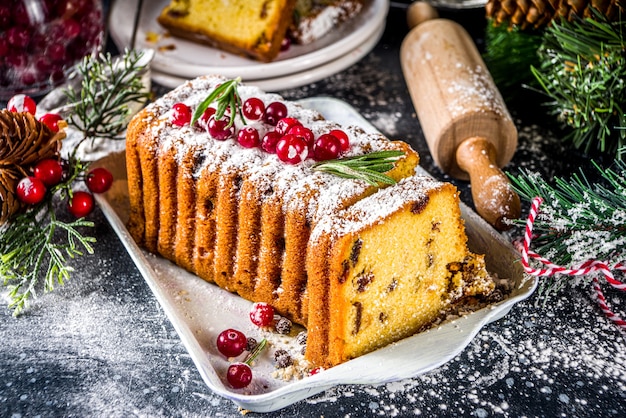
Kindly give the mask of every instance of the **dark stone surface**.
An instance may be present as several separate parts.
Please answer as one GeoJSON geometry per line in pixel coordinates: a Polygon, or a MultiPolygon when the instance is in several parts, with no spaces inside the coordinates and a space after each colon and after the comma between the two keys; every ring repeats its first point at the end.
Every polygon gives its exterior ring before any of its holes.
{"type": "MultiPolygon", "coordinates": [[[[14,319],[6,308],[0,311],[0,417],[126,417],[130,416],[235,417],[242,415],[233,403],[214,394],[206,387],[175,331],[120,242],[99,210],[89,216],[96,224],[95,255],[82,257],[72,263],[76,270],[71,280],[51,293],[40,296],[23,316],[14,319]]],[[[412,379],[376,386],[342,385],[267,416],[274,417],[452,416],[571,417],[624,416],[626,401],[626,347],[623,333],[603,316],[592,296],[590,285],[571,286],[546,301],[533,297],[515,306],[508,316],[485,327],[462,353],[440,368],[412,379]]],[[[391,9],[385,36],[369,55],[347,70],[312,85],[280,92],[289,99],[328,95],[347,101],[389,137],[406,139],[420,152],[423,166],[439,179],[451,180],[432,165],[399,66],[399,45],[406,32],[402,9],[391,9]]],[[[568,173],[582,164],[580,157],[566,151],[549,129],[519,119],[520,147],[508,170],[526,167],[547,176],[568,173]]],[[[465,22],[479,34],[481,11],[453,12],[451,16],[465,22]]],[[[607,300],[617,309],[625,310],[624,295],[607,289],[607,300]]],[[[468,185],[454,181],[462,189],[462,200],[471,204],[468,185]]]]}

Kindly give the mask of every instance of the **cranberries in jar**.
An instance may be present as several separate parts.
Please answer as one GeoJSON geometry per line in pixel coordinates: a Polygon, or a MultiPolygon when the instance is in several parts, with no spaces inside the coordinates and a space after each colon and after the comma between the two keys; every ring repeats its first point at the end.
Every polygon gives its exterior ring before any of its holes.
{"type": "Polygon", "coordinates": [[[97,53],[102,45],[104,28],[102,2],[98,0],[3,0],[0,4],[0,99],[5,100],[19,93],[38,95],[45,93],[63,82],[67,73],[73,65],[81,61],[83,57],[97,53]]]}

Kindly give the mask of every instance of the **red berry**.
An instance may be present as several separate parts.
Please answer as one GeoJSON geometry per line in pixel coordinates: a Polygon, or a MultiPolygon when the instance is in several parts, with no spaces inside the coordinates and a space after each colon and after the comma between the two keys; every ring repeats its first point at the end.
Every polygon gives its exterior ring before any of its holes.
{"type": "Polygon", "coordinates": [[[55,133],[59,131],[59,129],[58,122],[62,120],[62,118],[60,115],[53,113],[46,113],[39,118],[40,122],[41,122],[47,126],[51,131],[55,132],[55,133]]]}
{"type": "Polygon", "coordinates": [[[192,115],[191,109],[183,103],[177,103],[172,106],[173,112],[171,117],[171,121],[174,125],[182,127],[189,123],[191,121],[192,115]]]}
{"type": "Polygon", "coordinates": [[[263,119],[267,124],[274,126],[277,124],[280,119],[287,117],[288,112],[285,104],[281,102],[271,102],[266,108],[263,119]]]}
{"type": "Polygon", "coordinates": [[[276,145],[281,138],[281,135],[274,131],[271,131],[266,133],[263,137],[261,141],[261,148],[265,151],[269,153],[276,153],[276,145]]]}
{"type": "Polygon", "coordinates": [[[85,182],[91,192],[96,193],[103,193],[107,191],[111,186],[113,182],[113,176],[111,172],[105,168],[100,167],[90,170],[85,179],[85,182]]]}
{"type": "Polygon", "coordinates": [[[61,182],[63,175],[63,167],[60,161],[53,159],[45,159],[38,162],[34,168],[34,176],[42,181],[47,187],[53,186],[61,182]]]}
{"type": "Polygon", "coordinates": [[[263,117],[265,110],[265,106],[262,100],[258,98],[254,97],[249,97],[243,104],[242,108],[242,112],[245,118],[249,120],[259,120],[263,117]]]}
{"type": "Polygon", "coordinates": [[[334,136],[335,137],[339,140],[341,144],[341,148],[342,152],[349,150],[350,146],[349,139],[347,135],[344,131],[337,129],[329,131],[329,134],[334,136]]]}
{"type": "Polygon", "coordinates": [[[287,133],[290,134],[303,137],[307,142],[309,144],[312,146],[314,143],[314,135],[312,131],[308,128],[302,125],[295,125],[290,128],[287,133]]]}
{"type": "Polygon", "coordinates": [[[286,135],[291,128],[295,126],[301,125],[300,121],[294,118],[288,117],[284,117],[286,118],[282,118],[276,123],[275,130],[275,131],[281,135],[286,135]]]}
{"type": "Polygon", "coordinates": [[[202,128],[206,130],[208,130],[208,122],[211,117],[212,116],[216,113],[216,109],[211,107],[208,107],[203,113],[201,117],[198,120],[197,125],[202,128]]]}
{"type": "Polygon", "coordinates": [[[249,385],[252,379],[252,370],[248,365],[244,363],[238,362],[230,365],[227,372],[227,380],[232,387],[236,389],[240,389],[245,387],[249,385]]]}
{"type": "Polygon", "coordinates": [[[297,164],[305,160],[308,155],[308,146],[304,138],[297,136],[288,134],[281,138],[276,145],[276,154],[281,161],[291,164],[297,164]]]}
{"type": "Polygon", "coordinates": [[[253,304],[249,314],[251,321],[256,325],[260,327],[267,327],[272,325],[274,320],[274,308],[270,305],[264,302],[258,302],[253,304]]]}
{"type": "Polygon", "coordinates": [[[314,158],[318,161],[322,161],[334,159],[338,157],[341,151],[341,144],[339,140],[332,135],[328,134],[324,134],[319,137],[315,140],[314,154],[314,158]]]}
{"type": "Polygon", "coordinates": [[[34,100],[30,97],[23,94],[19,94],[14,96],[8,101],[7,105],[7,109],[12,112],[26,112],[30,113],[34,115],[36,112],[36,104],[34,100]]]}
{"type": "Polygon", "coordinates": [[[256,128],[249,126],[245,126],[239,131],[237,135],[237,139],[240,145],[247,148],[253,148],[258,146],[260,141],[259,136],[258,130],[256,128]]]}
{"type": "Polygon", "coordinates": [[[216,344],[219,351],[226,357],[236,357],[243,353],[247,346],[247,338],[242,332],[234,329],[228,329],[221,332],[218,336],[216,344]]]}
{"type": "Polygon", "coordinates": [[[93,197],[90,193],[82,191],[75,191],[73,195],[68,202],[68,209],[75,217],[79,218],[87,216],[93,210],[94,202],[93,197]]]}
{"type": "Polygon", "coordinates": [[[229,127],[228,126],[230,119],[227,115],[218,120],[214,115],[209,118],[207,126],[207,130],[212,138],[218,140],[225,140],[230,138],[234,136],[235,130],[234,124],[229,127]]]}
{"type": "Polygon", "coordinates": [[[6,30],[6,38],[10,45],[11,45],[16,49],[25,49],[28,45],[30,41],[30,35],[29,31],[26,27],[14,26],[6,30]]]}
{"type": "Polygon", "coordinates": [[[40,203],[44,199],[46,192],[46,187],[42,180],[33,176],[29,176],[24,178],[19,181],[17,185],[16,192],[18,199],[22,202],[27,204],[34,205],[40,203]]]}

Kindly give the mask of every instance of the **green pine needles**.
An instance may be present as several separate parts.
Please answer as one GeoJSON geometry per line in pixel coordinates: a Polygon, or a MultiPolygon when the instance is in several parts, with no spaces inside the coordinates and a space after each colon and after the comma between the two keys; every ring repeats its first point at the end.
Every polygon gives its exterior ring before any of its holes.
{"type": "MultiPolygon", "coordinates": [[[[86,229],[93,227],[94,223],[82,218],[67,222],[59,218],[55,212],[54,198],[64,201],[71,197],[74,184],[84,179],[88,164],[80,161],[76,156],[77,145],[65,162],[67,173],[61,183],[48,190],[46,197],[41,203],[16,216],[0,228],[0,283],[8,289],[9,307],[15,316],[19,315],[26,307],[30,298],[36,296],[39,290],[49,292],[69,279],[73,269],[69,264],[69,260],[87,253],[92,254],[95,238],[86,235],[86,229]]],[[[68,115],[66,121],[82,134],[81,141],[96,138],[118,139],[125,128],[133,111],[132,106],[142,106],[149,94],[141,80],[146,65],[141,63],[142,53],[127,50],[119,60],[113,60],[110,55],[103,54],[98,57],[88,57],[77,67],[77,71],[83,78],[81,88],[77,91],[71,88],[64,91],[69,102],[60,110],[68,115]]]]}
{"type": "Polygon", "coordinates": [[[594,16],[582,19],[577,18],[570,22],[563,20],[552,25],[546,29],[541,46],[538,51],[542,65],[530,68],[550,100],[547,104],[554,115],[572,131],[563,139],[571,142],[575,148],[588,152],[594,150],[623,159],[626,153],[626,21],[610,22],[600,13],[593,9],[594,16]]]}
{"type": "MultiPolygon", "coordinates": [[[[600,260],[613,264],[626,261],[626,161],[616,160],[614,168],[605,170],[593,162],[593,166],[600,174],[600,181],[590,182],[582,170],[568,179],[556,178],[554,187],[535,173],[523,172],[517,176],[510,175],[514,188],[522,198],[530,200],[538,196],[544,199],[534,224],[532,248],[534,252],[556,264],[564,266],[575,266],[589,260],[600,260]]],[[[592,279],[579,278],[566,280],[556,277],[544,277],[538,290],[539,295],[548,296],[571,284],[592,279]]],[[[519,220],[520,225],[526,222],[519,220]]]]}
{"type": "Polygon", "coordinates": [[[58,193],[62,199],[67,199],[72,194],[72,186],[85,169],[85,165],[76,159],[68,164],[70,172],[67,178],[49,191],[50,198],[46,199],[38,205],[21,214],[0,228],[0,276],[9,291],[9,309],[13,309],[13,315],[17,316],[22,312],[31,297],[35,297],[40,286],[40,279],[43,275],[43,290],[47,292],[52,291],[56,285],[63,285],[73,270],[68,264],[68,259],[81,256],[85,253],[93,254],[92,244],[96,238],[84,235],[84,227],[94,227],[94,223],[81,218],[68,223],[57,218],[53,205],[52,196],[58,193]]]}
{"type": "Polygon", "coordinates": [[[604,169],[594,162],[593,166],[599,172],[599,181],[591,182],[582,169],[568,179],[556,178],[553,186],[537,174],[523,171],[517,176],[510,175],[514,188],[521,197],[530,201],[537,196],[542,197],[544,201],[539,210],[539,214],[535,221],[533,232],[538,235],[533,239],[533,251],[559,265],[568,266],[579,264],[589,260],[602,260],[614,263],[626,261],[626,162],[616,159],[614,168],[604,169]]]}

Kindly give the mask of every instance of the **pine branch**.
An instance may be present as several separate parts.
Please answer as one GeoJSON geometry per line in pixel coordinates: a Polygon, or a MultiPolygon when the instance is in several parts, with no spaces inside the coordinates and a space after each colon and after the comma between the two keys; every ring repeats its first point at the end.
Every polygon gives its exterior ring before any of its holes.
{"type": "Polygon", "coordinates": [[[554,23],[546,31],[542,45],[538,52],[542,63],[539,67],[531,67],[533,74],[545,93],[552,100],[548,104],[551,113],[572,131],[564,140],[572,143],[574,147],[588,152],[595,150],[622,158],[626,149],[626,77],[626,21],[610,22],[593,8],[595,12],[593,17],[583,19],[577,18],[570,22],[564,20],[554,23]]]}
{"type": "MultiPolygon", "coordinates": [[[[29,207],[25,212],[15,216],[0,227],[0,275],[3,285],[9,289],[9,306],[15,317],[24,310],[30,298],[35,297],[39,288],[46,292],[52,291],[56,285],[63,285],[70,277],[73,268],[68,264],[69,260],[87,253],[92,254],[95,238],[85,234],[85,229],[93,227],[94,223],[81,218],[68,223],[57,219],[53,202],[55,198],[66,200],[72,196],[75,183],[84,179],[88,165],[81,162],[76,156],[77,145],[65,163],[65,178],[58,184],[50,188],[44,200],[37,205],[29,207]]],[[[135,51],[127,51],[119,62],[111,59],[110,55],[100,55],[98,59],[87,57],[77,69],[83,78],[81,90],[77,92],[71,87],[65,90],[69,103],[61,109],[69,123],[83,133],[82,141],[96,137],[114,139],[125,129],[131,112],[130,105],[143,102],[148,96],[140,77],[145,67],[139,64],[142,54],[135,51]]]]}
{"type": "Polygon", "coordinates": [[[522,30],[517,26],[510,28],[505,25],[497,25],[490,19],[485,32],[485,50],[483,57],[496,84],[507,101],[515,99],[520,92],[521,86],[534,83],[534,78],[530,66],[538,66],[540,62],[537,52],[542,42],[543,36],[543,31],[537,30],[522,30]]]}
{"type": "Polygon", "coordinates": [[[90,254],[94,253],[92,245],[96,238],[84,236],[77,228],[94,227],[92,222],[80,219],[68,223],[58,220],[53,211],[48,211],[50,219],[37,220],[42,212],[30,211],[19,216],[15,221],[8,224],[2,234],[2,242],[0,246],[0,274],[3,278],[3,285],[8,287],[10,301],[8,307],[13,310],[13,316],[19,315],[31,297],[36,296],[36,290],[39,286],[40,280],[43,276],[43,287],[46,292],[52,291],[56,284],[63,285],[65,280],[69,280],[73,268],[67,265],[68,257],[82,256],[84,251],[90,254]],[[65,233],[66,241],[59,244],[54,242],[60,233],[65,233]]]}
{"type": "Polygon", "coordinates": [[[536,174],[523,170],[519,176],[511,176],[513,186],[520,196],[529,201],[540,195],[544,200],[533,231],[539,235],[533,239],[534,251],[558,264],[565,265],[581,263],[591,259],[625,261],[626,254],[626,163],[620,160],[616,160],[614,169],[603,169],[593,161],[593,167],[598,171],[600,180],[596,182],[589,181],[583,170],[567,179],[557,178],[550,184],[536,174]]]}

